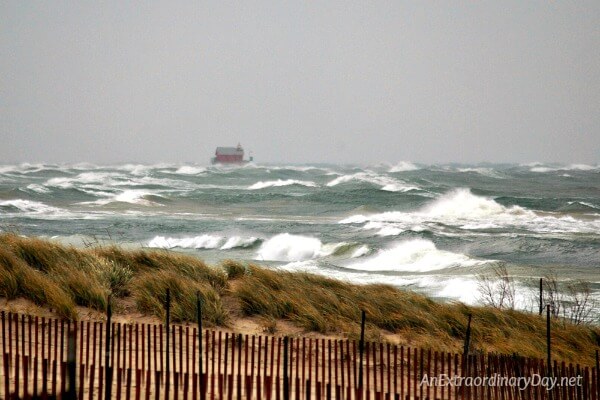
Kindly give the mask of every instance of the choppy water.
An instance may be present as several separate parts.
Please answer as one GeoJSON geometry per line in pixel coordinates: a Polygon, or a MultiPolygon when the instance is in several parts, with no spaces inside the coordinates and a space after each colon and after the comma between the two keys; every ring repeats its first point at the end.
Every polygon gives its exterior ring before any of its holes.
{"type": "Polygon", "coordinates": [[[383,282],[423,291],[436,297],[477,302],[477,275],[502,262],[519,278],[519,298],[522,307],[529,307],[527,285],[532,279],[553,271],[558,277],[591,280],[597,296],[600,292],[600,166],[580,165],[444,165],[426,166],[403,162],[398,164],[363,167],[322,165],[282,166],[207,167],[198,165],[0,165],[0,229],[31,235],[50,237],[79,245],[89,241],[114,242],[127,246],[165,247],[193,253],[212,263],[225,258],[249,260],[289,270],[305,270],[356,282],[383,282]]]}

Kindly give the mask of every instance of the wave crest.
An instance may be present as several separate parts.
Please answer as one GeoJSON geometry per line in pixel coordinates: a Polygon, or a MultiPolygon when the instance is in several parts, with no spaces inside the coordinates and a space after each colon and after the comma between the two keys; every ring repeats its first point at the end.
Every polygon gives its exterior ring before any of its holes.
{"type": "Polygon", "coordinates": [[[411,272],[426,272],[460,266],[472,266],[485,262],[472,259],[465,255],[437,249],[434,243],[428,240],[420,239],[399,242],[391,248],[380,250],[374,255],[365,259],[360,262],[348,264],[344,267],[362,271],[376,272],[380,271],[411,272]]]}
{"type": "Polygon", "coordinates": [[[278,187],[294,185],[298,185],[308,187],[315,187],[317,186],[314,182],[310,181],[306,181],[290,179],[284,180],[279,179],[272,181],[260,181],[247,188],[250,190],[255,190],[262,189],[270,187],[278,187]]]}
{"type": "Polygon", "coordinates": [[[303,261],[334,254],[338,248],[345,245],[345,243],[328,244],[324,244],[317,238],[286,233],[282,233],[277,235],[262,243],[256,255],[257,260],[274,261],[303,261]]]}
{"type": "Polygon", "coordinates": [[[418,170],[419,168],[414,164],[408,161],[401,161],[396,164],[396,165],[392,166],[389,170],[390,173],[402,172],[418,170]]]}
{"type": "Polygon", "coordinates": [[[419,187],[407,185],[405,183],[388,176],[379,175],[372,172],[358,172],[358,173],[340,176],[327,183],[326,186],[331,187],[350,182],[355,181],[368,183],[379,186],[381,190],[393,192],[407,192],[413,190],[419,190],[419,187]]]}

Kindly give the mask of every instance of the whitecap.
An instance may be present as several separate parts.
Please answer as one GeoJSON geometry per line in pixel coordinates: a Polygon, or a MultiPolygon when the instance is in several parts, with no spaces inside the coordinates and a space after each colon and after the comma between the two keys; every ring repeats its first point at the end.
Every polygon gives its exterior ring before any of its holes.
{"type": "Polygon", "coordinates": [[[263,242],[256,254],[256,259],[270,261],[304,261],[333,254],[337,248],[346,243],[328,244],[324,245],[319,239],[311,237],[298,235],[294,235],[287,233],[281,233],[263,242]]]}
{"type": "Polygon", "coordinates": [[[279,179],[274,181],[260,181],[248,187],[249,190],[257,190],[266,188],[271,187],[280,187],[294,185],[298,185],[308,187],[315,187],[317,186],[314,182],[310,181],[306,181],[290,179],[284,180],[279,179]]]}
{"type": "Polygon", "coordinates": [[[236,248],[246,248],[251,246],[255,244],[255,243],[260,240],[256,237],[249,237],[233,236],[229,238],[219,249],[224,250],[236,248]]]}
{"type": "Polygon", "coordinates": [[[0,201],[0,208],[6,208],[15,210],[15,211],[27,214],[64,214],[67,212],[65,210],[55,207],[39,202],[21,199],[10,200],[0,201]]]}
{"type": "Polygon", "coordinates": [[[441,223],[458,227],[466,230],[485,229],[500,227],[516,227],[536,232],[556,233],[567,232],[597,233],[600,228],[600,219],[589,219],[585,220],[577,219],[567,215],[535,212],[519,206],[503,206],[491,198],[472,194],[469,189],[455,189],[445,194],[416,211],[410,212],[391,211],[370,215],[360,214],[352,215],[343,219],[338,223],[345,224],[366,224],[363,229],[381,229],[383,224],[403,230],[407,230],[416,224],[421,226],[433,223],[441,223]],[[381,225],[373,225],[377,222],[381,225]]]}
{"type": "Polygon", "coordinates": [[[163,197],[153,192],[144,190],[125,190],[121,192],[110,196],[109,198],[105,198],[94,201],[86,202],[82,202],[78,204],[89,204],[106,205],[111,203],[115,203],[119,202],[145,206],[152,206],[161,205],[161,204],[147,199],[146,196],[150,196],[163,197]]]}
{"type": "Polygon", "coordinates": [[[389,170],[390,173],[402,172],[418,170],[419,168],[414,164],[408,161],[401,161],[396,164],[396,165],[392,166],[389,170]]]}
{"type": "Polygon", "coordinates": [[[465,255],[437,249],[434,243],[428,240],[422,239],[414,239],[397,243],[392,247],[380,250],[375,254],[360,262],[344,265],[347,268],[364,271],[375,272],[391,271],[398,272],[426,272],[461,266],[471,266],[483,263],[484,261],[474,260],[465,255]]]}
{"type": "Polygon", "coordinates": [[[215,249],[219,247],[223,240],[223,237],[213,235],[206,234],[198,236],[178,238],[159,236],[154,237],[148,244],[148,247],[169,249],[174,248],[199,249],[215,249]]]}
{"type": "Polygon", "coordinates": [[[381,190],[395,192],[407,192],[413,190],[419,190],[419,188],[405,183],[388,176],[379,175],[371,171],[365,172],[357,172],[357,173],[339,176],[325,184],[329,187],[332,187],[353,181],[366,182],[378,186],[380,186],[381,190]]]}
{"type": "Polygon", "coordinates": [[[206,172],[207,169],[204,167],[194,166],[190,166],[187,165],[179,167],[174,173],[176,174],[187,175],[197,175],[206,172]]]}
{"type": "Polygon", "coordinates": [[[361,245],[360,247],[356,248],[352,254],[351,253],[351,258],[358,258],[366,255],[370,252],[370,248],[366,245],[361,245]]]}

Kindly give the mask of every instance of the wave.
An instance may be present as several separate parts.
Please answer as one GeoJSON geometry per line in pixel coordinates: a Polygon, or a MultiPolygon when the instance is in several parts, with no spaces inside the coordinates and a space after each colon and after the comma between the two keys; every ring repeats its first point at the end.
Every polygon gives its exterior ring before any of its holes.
{"type": "Polygon", "coordinates": [[[418,170],[419,168],[414,164],[410,162],[406,161],[401,161],[396,164],[396,165],[392,166],[389,170],[390,173],[403,172],[418,170]]]}
{"type": "Polygon", "coordinates": [[[364,182],[379,186],[381,190],[393,192],[406,192],[414,190],[419,190],[419,188],[415,186],[410,186],[405,183],[390,177],[376,174],[369,171],[367,172],[360,172],[352,174],[339,176],[326,184],[327,187],[332,187],[353,181],[364,182]]]}
{"type": "Polygon", "coordinates": [[[530,168],[530,172],[544,173],[548,172],[565,171],[594,171],[600,169],[600,165],[575,164],[571,164],[567,166],[549,166],[537,165],[530,168]]]}
{"type": "Polygon", "coordinates": [[[153,192],[142,190],[126,190],[120,193],[112,195],[108,198],[99,199],[94,201],[78,203],[81,204],[85,204],[89,205],[93,204],[100,205],[106,205],[112,203],[126,203],[145,206],[156,206],[161,204],[155,201],[163,197],[153,192]]]}
{"type": "Polygon", "coordinates": [[[467,173],[474,173],[487,177],[499,179],[505,178],[497,172],[497,171],[492,168],[474,167],[468,167],[466,168],[458,168],[457,170],[458,172],[467,173]]]}
{"type": "Polygon", "coordinates": [[[228,239],[220,248],[222,250],[237,248],[247,248],[251,247],[255,245],[262,240],[256,237],[247,237],[233,236],[228,239]]]}
{"type": "Polygon", "coordinates": [[[164,248],[169,249],[173,248],[204,249],[213,249],[218,248],[224,237],[205,234],[200,236],[179,238],[159,236],[154,237],[148,244],[148,247],[157,248],[164,248]]]}
{"type": "Polygon", "coordinates": [[[317,186],[314,182],[310,181],[295,180],[291,179],[283,180],[279,179],[274,181],[260,181],[247,188],[250,190],[255,190],[262,189],[270,187],[278,187],[294,185],[298,185],[308,187],[315,187],[317,186]]]}
{"type": "Polygon", "coordinates": [[[487,262],[472,259],[465,255],[437,249],[434,243],[428,240],[420,239],[415,239],[397,243],[391,248],[379,250],[376,254],[358,263],[351,263],[344,266],[347,268],[357,270],[373,272],[382,272],[386,271],[401,272],[426,272],[445,269],[460,266],[473,266],[487,262]]]}
{"type": "Polygon", "coordinates": [[[173,237],[157,236],[148,242],[147,247],[171,249],[173,248],[194,249],[213,249],[228,250],[238,248],[248,248],[253,246],[262,240],[256,237],[250,237],[234,236],[227,238],[223,236],[215,234],[205,234],[197,236],[177,238],[173,237]]]}
{"type": "Polygon", "coordinates": [[[385,227],[387,232],[393,233],[392,228],[403,230],[409,230],[416,225],[441,224],[456,226],[464,230],[492,229],[499,228],[514,227],[540,233],[552,233],[571,232],[594,233],[600,229],[600,219],[581,220],[568,215],[535,212],[516,205],[508,207],[500,204],[491,198],[475,195],[468,189],[456,189],[449,192],[418,210],[411,212],[390,211],[373,215],[360,214],[352,215],[338,222],[342,224],[365,224],[362,229],[381,229],[385,227]]]}
{"type": "Polygon", "coordinates": [[[462,188],[454,190],[434,201],[423,210],[424,213],[432,217],[445,217],[465,219],[481,218],[490,216],[506,214],[517,215],[527,214],[533,215],[532,211],[526,210],[518,206],[506,207],[487,197],[473,195],[469,189],[462,188]]]}
{"type": "Polygon", "coordinates": [[[444,195],[425,206],[419,211],[411,213],[395,211],[391,211],[368,216],[364,215],[353,215],[339,222],[342,223],[388,222],[413,222],[416,215],[422,219],[448,220],[455,219],[466,219],[468,220],[508,214],[511,215],[522,215],[524,214],[533,215],[533,212],[522,208],[518,206],[507,207],[503,206],[490,198],[473,195],[469,189],[460,188],[462,189],[456,189],[444,195]]]}
{"type": "Polygon", "coordinates": [[[194,166],[181,166],[173,173],[175,174],[188,175],[197,175],[205,172],[208,170],[204,167],[194,166]]]}
{"type": "Polygon", "coordinates": [[[378,229],[380,230],[375,234],[382,237],[401,235],[405,230],[391,224],[387,224],[379,222],[371,221],[364,226],[365,231],[366,230],[378,229]]]}
{"type": "Polygon", "coordinates": [[[566,206],[559,208],[559,211],[566,212],[596,212],[600,210],[600,206],[597,206],[587,202],[581,201],[569,201],[566,206]]]}
{"type": "Polygon", "coordinates": [[[129,176],[119,172],[93,171],[95,172],[84,172],[72,177],[58,177],[52,178],[45,182],[44,186],[64,189],[75,188],[101,188],[105,190],[117,186],[157,186],[171,189],[176,188],[192,188],[191,184],[185,181],[161,178],[156,178],[149,176],[129,176]]]}
{"type": "Polygon", "coordinates": [[[33,192],[43,194],[49,193],[52,191],[51,190],[42,185],[36,184],[31,184],[27,185],[26,189],[33,192]]]}
{"type": "Polygon", "coordinates": [[[351,258],[358,258],[366,255],[370,252],[370,248],[366,245],[361,245],[361,246],[355,249],[351,255],[351,258]]]}
{"type": "Polygon", "coordinates": [[[0,201],[0,210],[5,210],[9,213],[20,212],[18,213],[37,214],[62,214],[67,212],[62,209],[58,208],[39,202],[21,199],[10,200],[0,201]]]}
{"type": "Polygon", "coordinates": [[[52,178],[45,182],[43,186],[55,187],[63,189],[67,189],[72,188],[78,185],[101,184],[107,186],[112,186],[119,183],[119,180],[125,180],[128,178],[121,173],[109,172],[83,172],[74,177],[58,177],[52,178]]]}
{"type": "Polygon", "coordinates": [[[346,243],[328,244],[324,244],[317,238],[286,233],[281,233],[263,242],[256,254],[256,259],[268,261],[304,261],[333,254],[339,246],[343,246],[346,243]]]}

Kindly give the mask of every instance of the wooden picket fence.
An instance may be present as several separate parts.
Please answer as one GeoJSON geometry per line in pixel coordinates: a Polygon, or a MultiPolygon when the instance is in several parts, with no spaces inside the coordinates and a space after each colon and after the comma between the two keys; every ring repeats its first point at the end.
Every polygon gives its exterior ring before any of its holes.
{"type": "Polygon", "coordinates": [[[447,386],[421,383],[424,378],[446,376],[478,378],[498,376],[509,378],[547,376],[549,372],[542,360],[504,355],[463,355],[366,341],[361,369],[360,341],[244,335],[212,330],[199,330],[193,326],[172,325],[167,332],[165,325],[111,323],[110,346],[106,340],[107,324],[101,321],[81,321],[77,322],[1,312],[2,354],[0,372],[0,399],[67,398],[86,400],[105,399],[108,387],[112,398],[120,400],[181,399],[185,400],[244,399],[312,399],[375,400],[398,399],[462,399],[543,400],[580,399],[600,400],[600,386],[598,366],[591,367],[554,362],[551,373],[554,378],[579,377],[579,385],[555,387],[551,392],[540,386],[517,387],[513,385],[447,386]]]}

